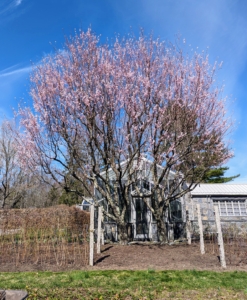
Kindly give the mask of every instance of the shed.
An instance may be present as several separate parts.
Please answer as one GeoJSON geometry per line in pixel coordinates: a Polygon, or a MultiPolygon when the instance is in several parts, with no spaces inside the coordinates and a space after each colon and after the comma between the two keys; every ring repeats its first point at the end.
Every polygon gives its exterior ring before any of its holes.
{"type": "Polygon", "coordinates": [[[213,225],[215,221],[214,214],[214,205],[218,205],[221,221],[223,225],[229,225],[234,223],[239,226],[247,224],[247,184],[200,184],[191,192],[191,196],[187,203],[187,208],[189,212],[189,216],[191,220],[197,222],[196,213],[196,204],[200,204],[203,224],[207,223],[213,225]]]}

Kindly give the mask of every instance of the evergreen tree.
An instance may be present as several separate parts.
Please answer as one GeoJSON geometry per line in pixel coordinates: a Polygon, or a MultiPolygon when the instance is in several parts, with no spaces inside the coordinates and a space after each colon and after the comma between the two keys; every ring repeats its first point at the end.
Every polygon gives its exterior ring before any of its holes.
{"type": "Polygon", "coordinates": [[[225,183],[231,181],[240,176],[240,174],[234,176],[228,177],[224,177],[225,172],[230,168],[228,167],[221,167],[217,168],[213,168],[208,171],[205,175],[202,182],[205,183],[225,183]]]}

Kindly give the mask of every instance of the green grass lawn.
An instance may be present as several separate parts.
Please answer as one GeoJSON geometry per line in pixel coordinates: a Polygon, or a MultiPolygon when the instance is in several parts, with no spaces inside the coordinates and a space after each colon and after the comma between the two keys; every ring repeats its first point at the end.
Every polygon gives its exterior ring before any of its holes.
{"type": "Polygon", "coordinates": [[[148,270],[146,271],[81,271],[59,272],[30,272],[8,273],[0,273],[0,288],[5,289],[24,289],[28,290],[31,299],[247,299],[247,272],[223,272],[197,271],[158,271],[148,270]]]}

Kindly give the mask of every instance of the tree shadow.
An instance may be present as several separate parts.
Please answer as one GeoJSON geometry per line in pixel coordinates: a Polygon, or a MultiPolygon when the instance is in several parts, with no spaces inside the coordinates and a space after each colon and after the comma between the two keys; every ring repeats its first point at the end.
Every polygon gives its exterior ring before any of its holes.
{"type": "Polygon", "coordinates": [[[101,251],[101,253],[105,252],[112,248],[114,246],[110,246],[106,248],[101,251]]]}
{"type": "Polygon", "coordinates": [[[108,257],[110,257],[110,255],[106,255],[100,258],[96,261],[95,260],[95,265],[103,261],[108,257]]]}

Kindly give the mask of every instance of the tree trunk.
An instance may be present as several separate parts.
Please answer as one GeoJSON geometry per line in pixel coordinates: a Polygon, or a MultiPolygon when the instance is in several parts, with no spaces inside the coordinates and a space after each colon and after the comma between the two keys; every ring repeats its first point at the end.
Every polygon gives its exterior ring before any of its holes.
{"type": "Polygon", "coordinates": [[[158,241],[162,244],[163,244],[167,242],[167,230],[166,225],[163,219],[159,218],[158,219],[155,215],[157,223],[157,227],[158,241]]]}
{"type": "Polygon", "coordinates": [[[123,221],[121,221],[117,224],[118,228],[118,240],[121,245],[126,245],[128,243],[127,226],[125,222],[123,221]]]}

